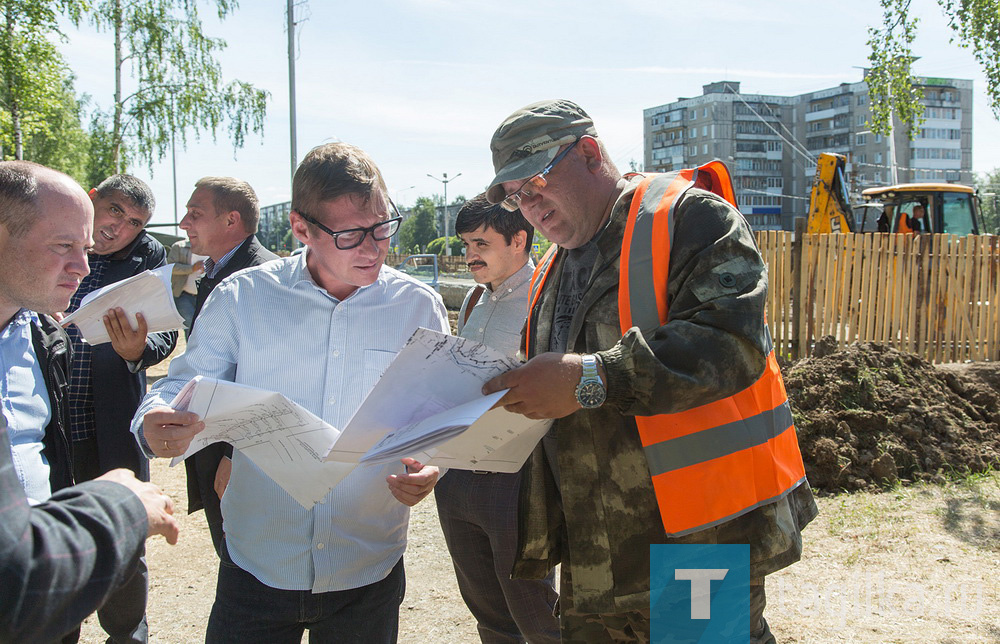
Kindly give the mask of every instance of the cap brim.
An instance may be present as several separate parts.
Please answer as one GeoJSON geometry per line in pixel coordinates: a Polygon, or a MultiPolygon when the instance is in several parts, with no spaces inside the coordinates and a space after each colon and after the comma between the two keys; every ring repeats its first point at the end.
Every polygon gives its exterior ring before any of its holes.
{"type": "Polygon", "coordinates": [[[495,204],[503,200],[506,194],[502,186],[504,182],[526,180],[543,171],[548,164],[558,153],[561,145],[556,145],[550,148],[539,151],[529,156],[509,164],[500,170],[490,185],[486,193],[488,201],[495,204]]]}

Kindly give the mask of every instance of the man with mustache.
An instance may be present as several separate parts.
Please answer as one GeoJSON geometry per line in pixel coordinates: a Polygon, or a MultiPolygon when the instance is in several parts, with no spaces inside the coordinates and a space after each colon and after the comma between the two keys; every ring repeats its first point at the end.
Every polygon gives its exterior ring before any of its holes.
{"type": "MultiPolygon", "coordinates": [[[[517,499],[521,474],[451,469],[438,484],[435,493],[440,522],[452,559],[462,596],[477,621],[481,640],[486,644],[559,642],[559,625],[552,611],[557,597],[551,572],[544,580],[510,579],[517,542],[517,499]]],[[[528,298],[529,281],[535,266],[530,258],[534,229],[519,212],[510,212],[491,204],[483,193],[466,203],[458,213],[455,228],[465,247],[468,267],[479,284],[468,292],[459,314],[458,334],[485,344],[514,357],[519,351],[528,298]]]]}

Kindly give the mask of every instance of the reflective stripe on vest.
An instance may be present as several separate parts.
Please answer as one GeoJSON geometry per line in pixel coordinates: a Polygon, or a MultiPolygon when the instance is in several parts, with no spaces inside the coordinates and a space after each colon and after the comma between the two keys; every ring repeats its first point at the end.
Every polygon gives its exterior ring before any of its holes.
{"type": "Polygon", "coordinates": [[[524,354],[528,358],[533,357],[534,351],[532,331],[533,321],[532,314],[551,266],[558,247],[552,243],[536,267],[529,284],[528,313],[526,318],[525,339],[526,337],[524,354]]]}
{"type": "MultiPolygon", "coordinates": [[[[765,371],[753,385],[727,398],[678,413],[636,418],[664,527],[669,536],[681,536],[719,524],[783,497],[806,478],[785,391],[765,321],[768,348],[765,371]]],[[[619,311],[622,334],[634,326],[647,336],[667,321],[666,291],[675,207],[690,187],[705,188],[736,204],[728,170],[718,160],[699,168],[646,177],[638,186],[630,208],[622,249],[619,288],[619,311]]]]}

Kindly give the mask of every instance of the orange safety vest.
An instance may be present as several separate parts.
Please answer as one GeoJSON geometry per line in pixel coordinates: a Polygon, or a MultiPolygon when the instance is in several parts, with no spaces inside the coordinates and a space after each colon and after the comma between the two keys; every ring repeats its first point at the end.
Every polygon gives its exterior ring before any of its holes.
{"type": "MultiPolygon", "coordinates": [[[[765,332],[770,346],[763,375],[748,388],[724,399],[673,414],[635,417],[665,530],[671,536],[680,536],[717,525],[781,498],[806,479],[787,397],[765,320],[765,332]]],[[[622,334],[634,326],[647,335],[667,322],[667,284],[674,209],[689,188],[697,187],[712,191],[735,205],[735,197],[729,173],[723,162],[715,161],[697,168],[644,177],[632,198],[622,248],[619,283],[619,312],[622,334]]],[[[531,315],[555,255],[551,247],[533,275],[529,305],[529,339],[531,315]]]]}

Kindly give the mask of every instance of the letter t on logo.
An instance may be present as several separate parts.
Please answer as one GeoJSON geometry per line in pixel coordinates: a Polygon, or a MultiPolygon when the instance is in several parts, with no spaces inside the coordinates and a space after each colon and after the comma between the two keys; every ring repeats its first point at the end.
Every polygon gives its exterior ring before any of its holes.
{"type": "Polygon", "coordinates": [[[711,618],[711,581],[724,579],[730,569],[675,569],[675,580],[691,580],[691,619],[700,619],[707,620],[711,618]]]}

